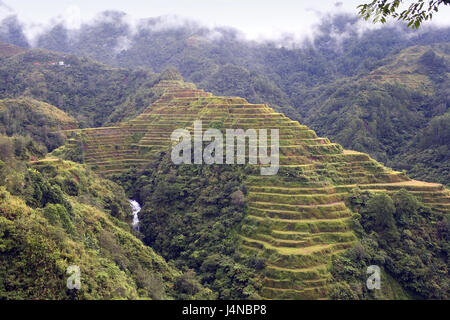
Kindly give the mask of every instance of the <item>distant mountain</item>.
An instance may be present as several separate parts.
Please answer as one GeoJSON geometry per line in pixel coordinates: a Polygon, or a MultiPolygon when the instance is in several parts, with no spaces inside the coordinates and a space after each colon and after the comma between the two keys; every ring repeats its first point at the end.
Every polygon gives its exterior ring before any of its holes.
{"type": "Polygon", "coordinates": [[[105,124],[114,113],[125,107],[121,105],[126,105],[128,110],[124,114],[145,108],[152,99],[151,87],[158,78],[156,74],[144,69],[132,70],[110,67],[94,61],[88,58],[79,58],[75,56],[43,50],[9,50],[9,54],[0,58],[0,99],[28,97],[51,104],[66,112],[77,120],[81,126],[97,126],[105,124]]]}
{"type": "Polygon", "coordinates": [[[29,41],[26,36],[23,30],[23,27],[21,23],[15,15],[10,15],[3,19],[0,23],[0,42],[8,43],[16,46],[25,48],[30,47],[29,41]]]}
{"type": "Polygon", "coordinates": [[[370,72],[354,77],[341,79],[329,84],[319,86],[308,91],[299,110],[305,117],[305,121],[321,134],[326,135],[347,147],[370,154],[379,160],[397,169],[405,169],[415,177],[450,184],[450,119],[449,115],[450,99],[450,43],[444,43],[431,46],[414,46],[405,49],[380,61],[378,67],[370,72]]]}

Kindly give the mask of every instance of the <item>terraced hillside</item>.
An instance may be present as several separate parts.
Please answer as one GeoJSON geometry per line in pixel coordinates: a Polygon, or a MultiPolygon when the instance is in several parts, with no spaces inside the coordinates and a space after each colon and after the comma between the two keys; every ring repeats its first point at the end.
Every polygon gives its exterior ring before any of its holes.
{"type": "Polygon", "coordinates": [[[84,161],[98,172],[107,175],[120,172],[131,167],[141,167],[160,151],[167,150],[171,143],[170,136],[175,128],[186,128],[193,131],[193,120],[202,120],[204,131],[208,128],[279,129],[280,139],[280,170],[276,176],[261,176],[257,170],[246,178],[249,191],[247,197],[248,213],[242,226],[240,250],[245,253],[257,254],[266,258],[265,278],[261,296],[268,299],[324,299],[328,297],[327,284],[329,277],[328,265],[331,257],[351,247],[357,239],[351,228],[351,211],[346,203],[349,191],[357,186],[362,189],[388,193],[405,188],[420,196],[424,202],[441,212],[448,212],[450,207],[450,192],[441,185],[414,181],[403,174],[389,169],[362,153],[345,150],[339,145],[317,136],[315,132],[262,104],[249,104],[245,99],[234,97],[216,97],[181,81],[161,81],[157,86],[166,93],[135,119],[115,127],[66,131],[68,139],[65,149],[78,148],[82,153],[84,161]]]}

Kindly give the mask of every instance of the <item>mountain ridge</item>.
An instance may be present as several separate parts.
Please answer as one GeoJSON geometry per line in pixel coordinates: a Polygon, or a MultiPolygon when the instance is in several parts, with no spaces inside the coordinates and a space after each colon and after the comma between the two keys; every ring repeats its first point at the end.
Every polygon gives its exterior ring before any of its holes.
{"type": "Polygon", "coordinates": [[[239,250],[249,256],[254,254],[267,260],[264,283],[260,295],[266,298],[322,299],[328,296],[327,282],[331,276],[326,267],[335,255],[353,247],[358,239],[351,230],[353,210],[348,203],[348,198],[353,189],[391,195],[402,189],[409,190],[434,210],[445,215],[449,212],[450,192],[442,185],[411,180],[404,174],[385,167],[363,153],[343,149],[340,145],[332,143],[326,138],[320,138],[310,129],[262,104],[250,104],[244,99],[236,97],[218,97],[178,80],[165,80],[156,85],[164,90],[162,96],[137,117],[116,127],[75,130],[66,132],[69,139],[65,147],[55,151],[55,155],[62,156],[75,147],[84,153],[83,157],[92,169],[107,176],[121,174],[130,169],[144,170],[149,162],[163,155],[167,158],[171,144],[170,133],[177,128],[185,128],[192,132],[194,120],[202,120],[204,127],[244,129],[255,128],[280,128],[280,167],[278,175],[269,177],[259,176],[258,166],[251,165],[244,180],[248,190],[246,198],[248,209],[241,226],[239,250]]]}

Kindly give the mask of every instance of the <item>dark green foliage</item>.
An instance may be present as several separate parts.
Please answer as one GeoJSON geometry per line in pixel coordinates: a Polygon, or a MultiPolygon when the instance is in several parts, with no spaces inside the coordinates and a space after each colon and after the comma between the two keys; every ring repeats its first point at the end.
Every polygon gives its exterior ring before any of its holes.
{"type": "Polygon", "coordinates": [[[362,194],[358,190],[354,190],[350,199],[351,203],[361,215],[355,215],[354,228],[360,238],[360,243],[346,253],[336,258],[333,262],[332,272],[334,285],[331,294],[332,298],[384,299],[405,298],[409,295],[419,298],[432,299],[448,299],[450,290],[448,267],[450,231],[448,222],[450,216],[435,213],[425,206],[412,194],[404,189],[393,194],[392,199],[387,195],[362,194]],[[383,272],[380,292],[368,290],[365,285],[367,277],[366,270],[369,265],[377,265],[388,273],[383,272]],[[410,294],[405,295],[401,287],[407,290],[410,294]],[[396,285],[397,281],[401,286],[396,285]]]}
{"type": "Polygon", "coordinates": [[[405,7],[401,7],[403,0],[397,0],[393,1],[385,0],[373,0],[368,3],[359,5],[358,7],[360,16],[366,20],[373,19],[373,23],[380,22],[385,24],[387,20],[386,18],[390,16],[399,20],[407,22],[407,26],[415,29],[419,28],[424,21],[431,20],[434,14],[435,14],[445,5],[450,5],[450,0],[443,0],[429,1],[427,6],[426,1],[420,0],[405,4],[405,7]]]}
{"type": "MultiPolygon", "coordinates": [[[[29,170],[27,175],[25,179],[26,188],[24,192],[26,196],[26,200],[28,205],[35,208],[41,208],[45,207],[48,203],[55,204],[61,204],[65,203],[63,194],[60,187],[57,185],[52,185],[40,172],[33,170],[29,170]]],[[[70,206],[68,203],[66,205],[70,206]]]]}
{"type": "Polygon", "coordinates": [[[21,136],[18,136],[13,138],[14,153],[15,157],[16,157],[21,160],[28,160],[31,154],[32,155],[37,155],[41,157],[45,154],[45,150],[39,150],[40,145],[39,147],[32,139],[21,136]]]}
{"type": "MultiPolygon", "coordinates": [[[[170,161],[170,152],[141,173],[131,172],[118,177],[123,185],[130,186],[135,193],[134,197],[140,199],[144,209],[139,213],[141,231],[145,242],[168,260],[173,260],[178,267],[183,270],[191,269],[197,273],[202,284],[211,289],[219,299],[240,299],[256,297],[256,283],[254,277],[254,268],[262,269],[264,261],[251,261],[236,251],[239,238],[237,232],[246,210],[243,180],[244,176],[243,168],[239,166],[213,165],[209,166],[193,165],[175,165],[170,161]],[[129,181],[136,181],[133,185],[129,181]]],[[[182,298],[187,294],[195,295],[197,285],[192,272],[188,271],[176,282],[176,287],[183,293],[182,298]]]]}
{"type": "Polygon", "coordinates": [[[64,192],[71,196],[78,196],[80,192],[80,187],[78,182],[73,178],[68,178],[63,181],[62,189],[63,187],[64,192]]]}
{"type": "Polygon", "coordinates": [[[410,143],[408,144],[409,148],[395,157],[391,163],[401,168],[407,169],[409,174],[414,177],[423,180],[430,180],[450,185],[450,138],[449,134],[450,130],[450,113],[448,112],[440,116],[433,118],[417,137],[410,143]]]}
{"type": "Polygon", "coordinates": [[[0,161],[0,181],[4,181],[6,177],[7,173],[7,167],[5,163],[1,160],[0,161]]]}
{"type": "Polygon", "coordinates": [[[0,135],[0,158],[2,161],[6,161],[11,160],[14,156],[14,148],[12,139],[9,138],[2,135],[0,135]]]}
{"type": "Polygon", "coordinates": [[[351,80],[341,81],[333,85],[327,85],[307,94],[304,104],[305,112],[309,113],[306,122],[322,136],[326,136],[342,145],[346,148],[368,153],[377,160],[396,169],[406,169],[413,177],[448,184],[450,176],[449,159],[448,114],[447,87],[448,80],[435,82],[436,95],[425,94],[419,90],[415,90],[402,85],[351,80]]]}
{"type": "Polygon", "coordinates": [[[44,216],[46,217],[51,224],[56,226],[61,225],[65,229],[67,233],[72,234],[74,233],[74,227],[68,213],[67,209],[63,206],[59,204],[52,204],[48,203],[43,211],[44,216]]]}
{"type": "Polygon", "coordinates": [[[403,189],[394,194],[392,198],[394,203],[395,212],[394,213],[396,221],[401,225],[406,224],[408,220],[409,220],[416,215],[421,205],[417,198],[412,194],[403,189]]]}
{"type": "Polygon", "coordinates": [[[164,80],[173,80],[184,81],[183,77],[182,76],[177,69],[173,67],[169,67],[160,74],[158,78],[158,82],[164,80]]]}
{"type": "MultiPolygon", "coordinates": [[[[101,179],[86,168],[71,162],[59,161],[44,162],[34,168],[27,168],[28,162],[22,161],[11,151],[6,164],[0,160],[0,299],[136,299],[140,298],[169,299],[183,295],[187,299],[197,298],[208,299],[213,295],[197,282],[195,296],[176,291],[175,281],[182,275],[179,271],[172,267],[134,236],[131,225],[131,209],[123,189],[111,181],[101,179]],[[77,291],[67,290],[66,283],[68,276],[65,271],[70,264],[80,266],[83,287],[77,291]]],[[[11,142],[13,138],[5,138],[6,142],[11,142]]]]}
{"type": "Polygon", "coordinates": [[[188,270],[188,271],[184,273],[176,280],[174,289],[178,292],[180,292],[182,296],[180,298],[192,296],[198,293],[199,291],[200,286],[197,280],[196,279],[195,272],[192,270],[188,270]]]}
{"type": "Polygon", "coordinates": [[[420,138],[419,144],[419,148],[426,149],[431,146],[437,147],[444,146],[449,147],[450,135],[450,113],[448,112],[443,115],[432,119],[429,123],[427,127],[425,128],[424,133],[420,138]]]}
{"type": "Polygon", "coordinates": [[[330,298],[337,300],[357,300],[390,299],[401,300],[411,298],[411,295],[400,286],[397,281],[384,271],[386,260],[389,259],[385,251],[381,248],[377,242],[376,237],[365,235],[358,244],[344,254],[337,256],[333,258],[331,271],[332,275],[332,279],[330,285],[330,298]],[[366,282],[370,274],[367,273],[367,268],[372,265],[381,267],[381,289],[367,290],[366,282]]]}
{"type": "Polygon", "coordinates": [[[398,240],[398,234],[394,218],[394,216],[396,209],[392,200],[388,195],[383,193],[384,194],[376,195],[367,201],[364,212],[362,222],[363,227],[368,230],[373,230],[379,234],[381,239],[385,240],[386,242],[398,240]]]}
{"type": "Polygon", "coordinates": [[[438,56],[432,49],[431,49],[427,51],[420,57],[419,62],[427,68],[430,73],[444,74],[447,70],[448,69],[448,65],[446,59],[443,57],[438,56]]]}

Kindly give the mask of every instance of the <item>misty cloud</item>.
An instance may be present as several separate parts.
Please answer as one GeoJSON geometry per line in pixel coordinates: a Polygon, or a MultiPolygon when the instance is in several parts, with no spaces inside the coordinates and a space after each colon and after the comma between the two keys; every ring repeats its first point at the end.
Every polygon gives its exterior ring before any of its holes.
{"type": "Polygon", "coordinates": [[[16,15],[10,15],[3,19],[0,23],[0,41],[12,44],[23,47],[29,47],[29,43],[24,33],[23,28],[16,15]]]}
{"type": "Polygon", "coordinates": [[[114,49],[114,53],[117,54],[123,51],[125,51],[129,49],[132,45],[132,41],[129,37],[125,36],[120,36],[117,40],[117,44],[115,48],[114,49]]]}
{"type": "Polygon", "coordinates": [[[81,11],[78,5],[72,5],[67,8],[65,13],[64,16],[64,21],[66,25],[69,29],[79,29],[81,26],[82,21],[81,20],[81,11]]]}
{"type": "MultiPolygon", "coordinates": [[[[116,11],[105,11],[97,14],[92,20],[80,22],[78,10],[71,10],[73,20],[67,19],[63,16],[57,17],[50,21],[46,25],[30,23],[26,24],[20,23],[16,15],[10,15],[0,23],[0,40],[22,46],[42,47],[51,50],[72,53],[82,56],[88,56],[113,65],[119,65],[118,56],[123,60],[122,53],[130,51],[129,56],[139,56],[145,64],[146,59],[153,59],[152,64],[159,65],[157,61],[166,61],[172,55],[180,52],[189,47],[203,47],[202,43],[209,42],[213,44],[208,46],[212,49],[215,45],[223,48],[225,43],[238,45],[246,48],[264,46],[294,50],[305,48],[309,48],[341,55],[349,41],[363,38],[365,33],[382,28],[393,28],[406,37],[412,34],[401,30],[405,28],[399,23],[392,22],[385,25],[367,23],[356,16],[344,13],[321,15],[320,23],[313,25],[309,31],[304,33],[280,33],[277,37],[260,39],[249,41],[243,32],[231,27],[207,27],[196,21],[172,15],[137,20],[124,12],[116,11]],[[140,52],[141,48],[151,48],[156,40],[163,49],[152,53],[140,52]],[[177,49],[173,52],[165,52],[164,46],[177,49]]],[[[419,37],[424,31],[420,30],[411,35],[419,37]]]]}

